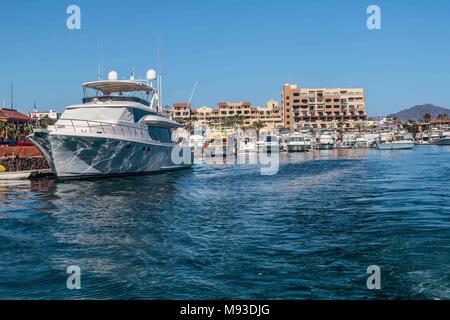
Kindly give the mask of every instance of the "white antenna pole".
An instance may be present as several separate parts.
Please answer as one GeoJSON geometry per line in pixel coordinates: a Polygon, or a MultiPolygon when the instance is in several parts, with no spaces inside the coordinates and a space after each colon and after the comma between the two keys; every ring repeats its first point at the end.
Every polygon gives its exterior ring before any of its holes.
{"type": "Polygon", "coordinates": [[[103,80],[103,46],[101,37],[98,37],[98,49],[97,47],[98,55],[98,67],[97,65],[98,81],[103,80]]]}
{"type": "Polygon", "coordinates": [[[100,80],[100,39],[98,36],[97,51],[97,76],[99,82],[100,80]]]}
{"type": "Polygon", "coordinates": [[[164,105],[163,102],[163,97],[162,78],[162,64],[161,59],[162,61],[161,52],[161,38],[159,32],[157,35],[157,49],[156,47],[157,55],[157,64],[158,74],[157,72],[158,77],[157,81],[158,85],[158,103],[161,108],[162,109],[164,105]]]}
{"type": "Polygon", "coordinates": [[[163,93],[162,89],[163,91],[162,86],[162,74],[160,74],[159,79],[160,83],[159,87],[160,85],[160,101],[159,99],[160,103],[162,109],[164,107],[163,100],[163,96],[162,91],[163,93]]]}
{"type": "Polygon", "coordinates": [[[102,81],[103,79],[103,71],[104,63],[103,46],[103,42],[101,38],[100,45],[100,52],[101,56],[100,65],[100,75],[102,81]]]}

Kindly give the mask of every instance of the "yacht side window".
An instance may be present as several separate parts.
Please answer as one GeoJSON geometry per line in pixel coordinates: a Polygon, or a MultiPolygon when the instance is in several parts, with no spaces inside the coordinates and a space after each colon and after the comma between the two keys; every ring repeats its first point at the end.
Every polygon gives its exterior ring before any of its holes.
{"type": "Polygon", "coordinates": [[[170,143],[172,142],[170,129],[166,128],[150,127],[148,128],[150,136],[153,140],[158,141],[164,143],[170,143]]]}

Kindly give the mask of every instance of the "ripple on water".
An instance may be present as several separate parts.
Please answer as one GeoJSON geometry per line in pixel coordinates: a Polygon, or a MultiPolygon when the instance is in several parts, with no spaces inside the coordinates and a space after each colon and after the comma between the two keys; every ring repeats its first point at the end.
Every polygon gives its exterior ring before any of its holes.
{"type": "Polygon", "coordinates": [[[0,185],[0,298],[94,299],[239,299],[348,299],[409,298],[448,299],[450,290],[448,268],[450,264],[448,237],[450,229],[449,180],[444,178],[450,171],[450,148],[418,147],[415,151],[383,152],[375,150],[341,150],[294,154],[281,154],[278,175],[262,176],[257,165],[201,165],[190,171],[138,177],[58,183],[48,180],[0,185]],[[365,286],[367,266],[377,264],[382,269],[382,291],[370,293],[365,286]],[[78,264],[82,269],[82,291],[66,290],[66,267],[78,264]]]}

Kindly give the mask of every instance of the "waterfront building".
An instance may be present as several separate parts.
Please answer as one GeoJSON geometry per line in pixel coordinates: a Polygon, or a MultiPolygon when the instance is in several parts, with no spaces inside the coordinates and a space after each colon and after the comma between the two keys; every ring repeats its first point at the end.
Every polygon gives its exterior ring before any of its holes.
{"type": "Polygon", "coordinates": [[[174,103],[172,109],[172,117],[175,119],[188,119],[191,115],[191,104],[185,103],[174,103]]]}
{"type": "Polygon", "coordinates": [[[283,125],[282,116],[282,111],[279,107],[277,101],[271,100],[267,102],[265,107],[252,107],[250,102],[243,101],[241,102],[218,102],[218,108],[213,109],[205,106],[196,109],[192,109],[190,104],[184,103],[175,103],[173,106],[173,119],[184,123],[189,122],[197,122],[206,128],[221,129],[231,127],[240,126],[246,128],[250,128],[257,122],[261,122],[266,130],[270,131],[283,125]]]}
{"type": "Polygon", "coordinates": [[[283,110],[283,126],[290,129],[301,128],[336,129],[342,122],[344,129],[352,129],[360,126],[367,127],[367,119],[364,88],[302,88],[292,84],[284,84],[281,97],[283,110]]]}
{"type": "Polygon", "coordinates": [[[35,108],[35,110],[29,113],[29,117],[34,120],[40,120],[43,118],[47,117],[50,119],[54,120],[58,120],[61,114],[56,111],[51,109],[48,111],[37,111],[35,108]]]}

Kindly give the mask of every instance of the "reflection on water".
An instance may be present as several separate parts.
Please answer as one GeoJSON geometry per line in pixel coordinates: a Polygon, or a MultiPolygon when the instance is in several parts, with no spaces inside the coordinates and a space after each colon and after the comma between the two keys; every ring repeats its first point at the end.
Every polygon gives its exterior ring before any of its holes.
{"type": "Polygon", "coordinates": [[[192,299],[249,298],[256,299],[363,298],[450,298],[448,234],[450,230],[450,207],[449,194],[450,148],[418,147],[415,151],[335,150],[280,155],[280,167],[277,176],[262,176],[257,164],[230,165],[208,163],[191,170],[159,175],[57,183],[52,180],[0,183],[0,298],[46,298],[53,299],[104,298],[192,299]],[[374,263],[382,269],[382,290],[375,292],[366,289],[366,268],[374,263]],[[74,291],[66,289],[66,267],[77,264],[82,269],[82,289],[74,291]]]}

